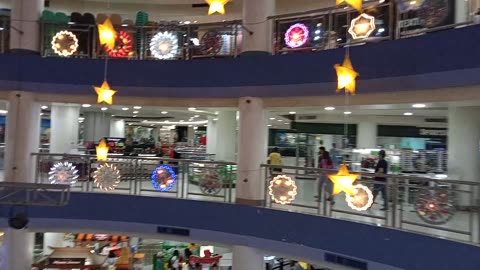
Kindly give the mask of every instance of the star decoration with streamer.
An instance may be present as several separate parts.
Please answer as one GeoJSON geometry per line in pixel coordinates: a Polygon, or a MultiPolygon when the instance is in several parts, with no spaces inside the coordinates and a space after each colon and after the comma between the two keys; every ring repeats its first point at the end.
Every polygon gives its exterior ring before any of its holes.
{"type": "Polygon", "coordinates": [[[333,191],[333,195],[337,195],[341,192],[345,192],[345,193],[350,196],[354,194],[353,189],[354,189],[353,182],[355,182],[358,176],[358,175],[354,174],[350,174],[349,170],[345,164],[342,164],[337,174],[333,175],[328,175],[329,179],[334,183],[333,191]]]}
{"type": "Polygon", "coordinates": [[[356,78],[357,78],[359,74],[354,70],[348,53],[346,53],[344,61],[342,65],[338,64],[334,65],[337,75],[337,92],[341,91],[343,89],[353,95],[355,94],[356,90],[356,78]]]}
{"type": "Polygon", "coordinates": [[[111,89],[107,81],[105,80],[100,87],[93,86],[98,96],[97,101],[97,103],[101,103],[104,102],[107,104],[111,105],[113,102],[113,95],[118,91],[111,89]]]}
{"type": "Polygon", "coordinates": [[[362,11],[362,0],[336,0],[336,4],[337,6],[343,4],[341,3],[345,3],[349,5],[359,11],[362,11]]]}
{"type": "Polygon", "coordinates": [[[211,15],[218,12],[220,14],[225,15],[225,9],[224,5],[229,1],[227,0],[206,0],[206,1],[209,5],[208,15],[211,15]]]}
{"type": "Polygon", "coordinates": [[[108,156],[109,147],[106,144],[105,140],[102,139],[99,144],[96,148],[96,152],[97,160],[100,161],[106,161],[108,156]]]}
{"type": "Polygon", "coordinates": [[[104,22],[103,24],[98,24],[97,27],[98,27],[99,41],[101,45],[105,45],[110,50],[114,49],[116,40],[117,34],[109,18],[107,18],[104,22]]]}

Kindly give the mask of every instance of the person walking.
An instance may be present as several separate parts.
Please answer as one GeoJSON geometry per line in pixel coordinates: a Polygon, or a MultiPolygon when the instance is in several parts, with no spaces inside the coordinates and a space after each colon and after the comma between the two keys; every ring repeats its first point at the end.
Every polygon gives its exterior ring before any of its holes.
{"type": "MultiPolygon", "coordinates": [[[[281,155],[278,147],[274,147],[268,158],[268,164],[273,165],[282,165],[282,157],[281,155]]],[[[271,175],[273,176],[282,172],[282,168],[271,168],[271,175]]]]}
{"type": "Polygon", "coordinates": [[[379,193],[382,193],[382,196],[384,201],[383,206],[380,210],[384,211],[388,210],[387,184],[387,180],[385,176],[388,172],[388,163],[385,159],[386,154],[384,150],[382,150],[378,152],[379,160],[376,165],[375,170],[375,181],[378,182],[383,182],[381,183],[376,183],[375,182],[372,194],[373,192],[373,201],[375,202],[377,197],[379,193]]]}

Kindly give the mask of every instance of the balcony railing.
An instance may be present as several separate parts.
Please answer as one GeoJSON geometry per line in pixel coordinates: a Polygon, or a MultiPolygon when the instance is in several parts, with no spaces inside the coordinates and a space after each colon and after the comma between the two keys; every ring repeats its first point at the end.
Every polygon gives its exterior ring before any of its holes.
{"type": "MultiPolygon", "coordinates": [[[[480,183],[454,180],[402,175],[386,175],[386,181],[376,181],[374,174],[360,173],[355,184],[362,184],[373,190],[380,190],[385,187],[389,209],[385,211],[379,210],[384,206],[381,191],[372,207],[365,211],[352,210],[346,202],[344,194],[339,194],[331,201],[328,195],[331,185],[325,175],[337,172],[313,168],[285,166],[262,165],[259,169],[263,176],[265,192],[265,207],[282,210],[299,212],[394,228],[465,242],[480,243],[480,213],[478,205],[478,194],[480,183]],[[269,194],[268,187],[280,167],[281,174],[292,178],[296,182],[297,195],[291,204],[283,205],[274,202],[269,194]]],[[[120,181],[115,189],[107,191],[99,188],[94,180],[94,171],[104,162],[98,162],[94,156],[38,153],[34,154],[36,165],[36,183],[51,183],[49,172],[54,164],[61,162],[71,162],[78,171],[78,181],[70,187],[72,192],[83,192],[114,193],[144,196],[157,196],[231,203],[235,203],[236,164],[229,162],[208,161],[118,156],[110,156],[107,162],[114,165],[120,172],[120,181]],[[176,182],[172,189],[166,192],[157,191],[152,182],[152,172],[161,164],[171,166],[176,176],[176,182]]]]}

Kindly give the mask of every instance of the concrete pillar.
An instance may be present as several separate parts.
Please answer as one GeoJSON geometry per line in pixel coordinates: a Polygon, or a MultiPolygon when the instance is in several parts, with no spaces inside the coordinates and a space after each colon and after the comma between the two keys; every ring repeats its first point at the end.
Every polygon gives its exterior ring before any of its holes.
{"type": "Polygon", "coordinates": [[[252,205],[263,205],[264,197],[264,189],[265,185],[260,166],[262,163],[266,163],[267,155],[267,125],[266,114],[263,107],[263,102],[261,98],[245,97],[239,99],[239,108],[240,112],[239,125],[238,153],[237,162],[237,178],[236,191],[237,203],[252,205]]]}
{"type": "Polygon", "coordinates": [[[232,264],[232,269],[262,270],[265,269],[264,254],[259,250],[254,248],[243,246],[233,246],[232,253],[233,253],[232,264]]]}
{"type": "Polygon", "coordinates": [[[44,0],[16,0],[10,1],[12,5],[11,15],[10,44],[11,50],[15,51],[31,53],[38,53],[40,44],[40,27],[39,20],[44,7],[44,0]]]}
{"type": "Polygon", "coordinates": [[[236,115],[236,111],[221,111],[218,116],[217,126],[216,147],[216,154],[215,159],[222,161],[235,161],[235,153],[237,140],[236,131],[237,124],[236,115]]]}
{"type": "Polygon", "coordinates": [[[33,262],[34,238],[34,233],[31,233],[26,230],[17,230],[8,228],[5,233],[2,248],[2,254],[0,262],[0,270],[21,270],[30,269],[33,262]]]}
{"type": "Polygon", "coordinates": [[[85,141],[91,141],[98,142],[101,138],[110,136],[110,125],[111,115],[106,113],[100,112],[84,112],[85,122],[85,141]]]}
{"type": "Polygon", "coordinates": [[[4,179],[11,182],[34,182],[34,170],[32,154],[38,152],[40,141],[40,104],[35,102],[33,94],[25,92],[12,92],[9,98],[9,111],[7,116],[6,133],[5,166],[4,179]]]}
{"type": "MultiPolygon", "coordinates": [[[[450,107],[448,115],[448,172],[449,178],[465,181],[479,182],[478,177],[480,174],[480,153],[479,149],[480,143],[480,119],[477,118],[480,113],[480,107],[450,107]]],[[[457,196],[458,203],[463,206],[470,205],[472,203],[469,196],[457,196]]],[[[470,186],[458,187],[469,190],[470,186]]]]}
{"type": "Polygon", "coordinates": [[[377,148],[377,124],[372,122],[362,122],[357,125],[357,148],[377,148]]]}
{"type": "Polygon", "coordinates": [[[43,250],[45,255],[46,254],[50,254],[53,250],[52,250],[48,247],[63,247],[65,246],[64,239],[64,233],[44,233],[43,250]]]}
{"type": "Polygon", "coordinates": [[[51,126],[50,149],[50,153],[71,153],[76,152],[78,145],[79,127],[79,123],[78,119],[80,114],[80,105],[75,105],[53,104],[51,108],[51,126]]]}
{"type": "Polygon", "coordinates": [[[110,137],[125,138],[125,121],[122,119],[112,119],[110,122],[110,137]]]}
{"type": "Polygon", "coordinates": [[[275,11],[275,0],[264,0],[260,1],[256,0],[243,0],[243,25],[254,33],[250,34],[246,29],[243,29],[242,54],[249,53],[247,54],[256,53],[271,53],[272,49],[271,21],[267,20],[268,16],[274,15],[275,11]]]}
{"type": "Polygon", "coordinates": [[[207,141],[206,150],[208,154],[216,154],[217,136],[217,127],[216,118],[212,116],[208,117],[207,131],[206,138],[207,136],[207,141]]]}

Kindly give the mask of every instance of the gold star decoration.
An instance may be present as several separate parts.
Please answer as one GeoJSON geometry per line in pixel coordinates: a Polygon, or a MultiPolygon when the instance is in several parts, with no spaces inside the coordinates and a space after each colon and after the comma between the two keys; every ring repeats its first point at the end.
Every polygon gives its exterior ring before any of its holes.
{"type": "Polygon", "coordinates": [[[103,24],[98,24],[98,28],[99,40],[100,44],[104,45],[111,50],[115,47],[115,43],[117,35],[117,34],[109,18],[107,18],[104,22],[103,24]]]}
{"type": "Polygon", "coordinates": [[[336,0],[336,4],[337,6],[343,3],[345,3],[351,6],[357,10],[360,11],[362,10],[362,0],[336,0]]]}
{"type": "Polygon", "coordinates": [[[108,156],[109,147],[106,144],[105,140],[102,139],[99,144],[96,148],[96,152],[97,160],[100,161],[106,161],[108,156]]]}
{"type": "Polygon", "coordinates": [[[343,89],[353,95],[355,94],[356,90],[356,78],[359,74],[354,70],[348,53],[346,53],[344,61],[342,65],[338,64],[334,65],[337,75],[337,92],[341,91],[343,89]]]}
{"type": "Polygon", "coordinates": [[[348,195],[353,195],[354,191],[353,193],[354,188],[353,183],[357,179],[358,175],[354,174],[350,174],[346,165],[342,164],[337,174],[333,175],[328,175],[329,179],[334,183],[333,191],[332,195],[336,195],[343,191],[344,192],[348,195]]]}
{"type": "Polygon", "coordinates": [[[368,38],[375,29],[375,19],[374,17],[364,13],[363,13],[351,21],[351,23],[350,27],[348,31],[351,35],[353,39],[368,38]]]}
{"type": "Polygon", "coordinates": [[[217,12],[220,14],[225,15],[225,9],[224,5],[230,0],[206,0],[206,1],[209,5],[208,15],[211,15],[217,12]]]}
{"type": "Polygon", "coordinates": [[[98,96],[97,101],[97,103],[101,103],[104,102],[107,104],[111,105],[113,102],[113,95],[118,91],[111,89],[107,81],[106,80],[102,83],[101,87],[98,87],[94,86],[94,88],[98,96]]]}

